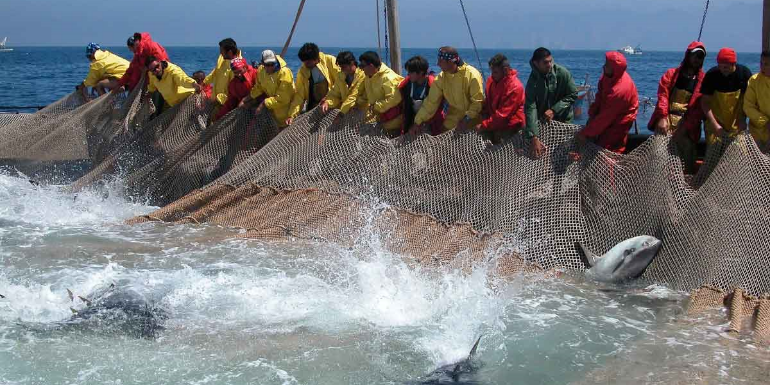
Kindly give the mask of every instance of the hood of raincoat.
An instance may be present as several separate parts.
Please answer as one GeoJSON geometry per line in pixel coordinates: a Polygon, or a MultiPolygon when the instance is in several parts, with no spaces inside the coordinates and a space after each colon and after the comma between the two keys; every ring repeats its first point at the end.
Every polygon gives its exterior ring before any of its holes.
{"type": "Polygon", "coordinates": [[[684,66],[687,62],[688,57],[691,51],[698,48],[703,49],[705,53],[707,53],[705,45],[701,42],[696,41],[692,41],[688,46],[686,51],[685,52],[684,57],[682,62],[682,66],[684,66]]]}
{"type": "Polygon", "coordinates": [[[605,58],[607,63],[612,67],[613,71],[613,77],[607,77],[606,75],[602,75],[601,82],[607,85],[611,85],[617,83],[622,78],[625,73],[627,69],[627,61],[625,57],[622,53],[614,51],[606,52],[605,58]]]}

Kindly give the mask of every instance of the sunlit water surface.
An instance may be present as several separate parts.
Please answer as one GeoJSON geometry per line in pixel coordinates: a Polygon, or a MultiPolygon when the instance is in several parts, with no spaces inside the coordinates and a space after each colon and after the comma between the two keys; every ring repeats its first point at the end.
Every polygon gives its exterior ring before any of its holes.
{"type": "Polygon", "coordinates": [[[74,196],[55,186],[36,187],[23,178],[0,175],[0,296],[0,368],[0,384],[397,384],[419,381],[439,366],[464,360],[477,337],[482,336],[475,362],[480,369],[469,378],[481,384],[538,384],[605,383],[681,383],[760,384],[770,379],[770,350],[745,336],[733,337],[724,332],[725,315],[718,311],[693,320],[684,316],[686,294],[643,283],[628,287],[603,287],[584,281],[578,272],[555,278],[549,276],[491,277],[484,265],[469,272],[418,269],[379,247],[378,234],[370,234],[353,248],[301,242],[271,243],[237,238],[239,230],[209,226],[123,225],[125,219],[150,212],[155,208],[124,199],[119,184],[74,196]],[[138,293],[166,316],[156,338],[140,338],[110,324],[118,320],[109,317],[83,325],[70,323],[74,311],[84,311],[88,305],[76,296],[88,297],[114,284],[116,289],[138,293]]]}

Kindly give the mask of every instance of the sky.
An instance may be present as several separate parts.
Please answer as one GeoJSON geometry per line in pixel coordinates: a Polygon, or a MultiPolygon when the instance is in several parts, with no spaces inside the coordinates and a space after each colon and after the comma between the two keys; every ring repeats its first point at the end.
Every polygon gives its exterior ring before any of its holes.
{"type": "MultiPolygon", "coordinates": [[[[3,21],[0,25],[0,37],[9,36],[9,46],[83,46],[92,41],[105,45],[123,45],[130,34],[137,31],[149,31],[154,39],[167,46],[215,46],[223,37],[233,37],[241,46],[281,47],[289,32],[300,0],[208,0],[0,0],[3,21]]],[[[690,42],[697,39],[706,0],[464,0],[478,48],[529,49],[544,46],[554,49],[616,49],[626,45],[641,45],[644,50],[681,51],[690,42]]],[[[376,0],[306,0],[306,4],[291,46],[313,41],[322,47],[377,47],[376,0]]],[[[410,48],[433,48],[445,45],[467,48],[472,46],[458,0],[398,0],[402,46],[410,48]]],[[[741,52],[759,52],[761,48],[762,0],[712,0],[702,39],[708,47],[729,46],[741,52]]]]}

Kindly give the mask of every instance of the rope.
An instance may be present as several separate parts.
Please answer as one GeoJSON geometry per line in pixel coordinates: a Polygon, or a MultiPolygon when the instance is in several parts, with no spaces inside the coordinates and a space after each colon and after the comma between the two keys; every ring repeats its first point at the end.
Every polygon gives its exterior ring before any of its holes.
{"type": "Polygon", "coordinates": [[[472,42],[474,49],[478,62],[479,67],[479,71],[481,71],[483,79],[486,78],[476,44],[471,28],[467,14],[464,5],[463,0],[460,0],[460,4],[465,18],[466,23],[472,42]]]}
{"type": "Polygon", "coordinates": [[[376,0],[376,9],[377,31],[378,53],[379,56],[382,56],[381,33],[381,30],[379,14],[379,0],[376,0]]]}
{"type": "Polygon", "coordinates": [[[383,12],[385,23],[384,32],[385,54],[385,62],[390,62],[389,49],[388,29],[388,25],[387,20],[388,20],[387,11],[387,2],[386,0],[383,4],[383,12]]]}
{"type": "Polygon", "coordinates": [[[302,12],[306,0],[301,0],[292,28],[283,48],[281,52],[281,56],[284,58],[288,49],[294,33],[302,12]]]}
{"type": "Polygon", "coordinates": [[[706,0],[705,10],[704,11],[699,33],[697,41],[700,42],[701,40],[703,31],[705,24],[708,11],[710,2],[710,0],[706,0]]]}
{"type": "Polygon", "coordinates": [[[46,107],[47,106],[0,106],[0,110],[20,110],[35,109],[40,110],[46,107]]]}

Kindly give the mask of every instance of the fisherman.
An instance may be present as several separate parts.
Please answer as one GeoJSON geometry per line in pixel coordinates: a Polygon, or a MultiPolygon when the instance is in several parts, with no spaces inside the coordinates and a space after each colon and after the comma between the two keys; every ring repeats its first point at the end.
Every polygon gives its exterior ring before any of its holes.
{"type": "Polygon", "coordinates": [[[228,92],[226,100],[224,104],[216,113],[213,120],[216,121],[228,114],[231,111],[239,107],[244,99],[248,98],[252,88],[257,82],[257,75],[258,71],[254,68],[242,57],[236,57],[228,60],[233,76],[228,85],[228,92]]]}
{"type": "Polygon", "coordinates": [[[442,71],[437,77],[431,88],[427,98],[422,105],[414,120],[414,125],[410,128],[410,132],[415,132],[421,128],[416,127],[430,122],[444,99],[448,105],[448,110],[443,125],[443,132],[457,128],[461,129],[472,128],[481,122],[480,115],[484,104],[483,80],[479,71],[462,60],[457,50],[452,47],[446,46],[440,48],[438,54],[438,65],[442,71]]]}
{"type": "Polygon", "coordinates": [[[701,124],[703,117],[700,101],[701,95],[701,87],[705,74],[702,68],[707,51],[704,44],[700,42],[692,42],[687,48],[684,58],[679,67],[668,69],[661,78],[659,83],[656,107],[647,128],[659,134],[673,134],[672,139],[684,164],[684,171],[688,174],[694,174],[697,157],[697,144],[701,135],[701,124]]]}
{"type": "Polygon", "coordinates": [[[576,134],[577,143],[583,144],[588,140],[595,142],[599,146],[616,153],[623,153],[626,147],[629,131],[636,119],[638,107],[638,95],[636,86],[630,75],[626,72],[627,64],[626,58],[619,52],[612,51],[605,54],[605,63],[603,69],[603,74],[599,81],[598,92],[595,101],[589,108],[589,119],[587,125],[576,134]]]}
{"type": "Polygon", "coordinates": [[[706,119],[706,139],[709,146],[719,142],[723,134],[732,137],[747,129],[746,118],[743,109],[743,97],[752,74],[749,68],[737,63],[737,54],[731,48],[724,48],[719,51],[717,58],[718,65],[707,72],[704,78],[701,89],[702,96],[701,103],[706,119]]]}
{"type": "Polygon", "coordinates": [[[275,120],[279,128],[285,128],[290,124],[289,119],[289,109],[294,93],[293,73],[286,63],[283,58],[276,54],[271,50],[264,50],[261,56],[261,64],[258,71],[257,81],[252,88],[250,92],[250,96],[243,101],[242,104],[250,103],[256,99],[259,103],[255,113],[259,114],[265,107],[269,110],[272,116],[275,120]],[[259,101],[260,96],[264,100],[259,101]]]}
{"type": "Polygon", "coordinates": [[[743,108],[746,115],[749,119],[751,134],[756,142],[761,151],[766,152],[770,149],[770,51],[762,51],[760,59],[760,73],[754,75],[750,78],[745,95],[743,108]]]}
{"type": "Polygon", "coordinates": [[[149,33],[137,33],[127,39],[127,45],[134,55],[129,67],[119,82],[120,87],[112,89],[112,92],[123,92],[127,89],[132,90],[136,87],[147,68],[146,66],[147,58],[151,56],[161,61],[168,61],[169,59],[165,49],[159,44],[153,41],[149,33]]]}
{"type": "Polygon", "coordinates": [[[391,138],[398,137],[401,133],[403,119],[401,109],[402,96],[398,88],[404,78],[396,73],[382,62],[378,54],[372,51],[368,51],[359,56],[360,66],[365,75],[364,81],[358,94],[358,105],[367,105],[369,121],[376,121],[382,125],[385,135],[391,138]]]}
{"type": "Polygon", "coordinates": [[[205,84],[206,73],[202,70],[198,70],[192,74],[192,77],[201,88],[201,92],[207,99],[211,98],[213,88],[210,84],[205,84]]]}
{"type": "Polygon", "coordinates": [[[332,109],[339,109],[341,114],[347,114],[352,108],[357,107],[357,102],[360,89],[364,81],[365,75],[363,71],[358,67],[358,63],[352,52],[348,51],[342,51],[337,55],[336,64],[340,67],[341,71],[326,98],[320,105],[322,113],[327,113],[332,109]]]}
{"type": "Polygon", "coordinates": [[[476,130],[485,135],[489,135],[493,142],[497,143],[517,133],[524,126],[526,121],[524,112],[525,94],[523,85],[517,76],[517,71],[511,68],[508,58],[500,53],[490,59],[489,64],[491,74],[486,83],[486,97],[482,111],[483,121],[476,126],[476,130]]]}
{"type": "Polygon", "coordinates": [[[233,77],[230,64],[231,59],[242,57],[241,52],[238,48],[236,42],[231,38],[226,38],[219,42],[219,48],[220,54],[217,60],[217,65],[205,78],[204,83],[208,85],[213,85],[213,90],[211,94],[211,99],[215,104],[215,111],[225,104],[227,99],[229,90],[228,85],[233,77]]]}
{"type": "Polygon", "coordinates": [[[566,68],[555,63],[552,54],[548,49],[541,47],[534,51],[530,63],[532,70],[527,82],[525,91],[526,95],[525,107],[526,121],[525,136],[531,139],[531,155],[535,158],[542,156],[546,149],[540,138],[539,121],[547,122],[556,121],[566,123],[571,123],[573,116],[572,108],[577,98],[577,88],[571,74],[566,68]]]}
{"type": "Polygon", "coordinates": [[[304,110],[309,111],[317,106],[325,98],[337,79],[340,69],[336,64],[336,57],[320,52],[318,46],[313,43],[305,43],[300,49],[298,53],[298,57],[303,64],[298,71],[296,83],[296,90],[292,99],[289,111],[289,116],[285,122],[285,126],[291,125],[293,119],[298,116],[305,106],[304,110]]]}
{"type": "MultiPolygon", "coordinates": [[[[418,55],[407,60],[405,66],[408,76],[399,86],[402,95],[403,127],[402,131],[406,131],[415,126],[416,131],[408,131],[412,135],[416,135],[420,133],[419,126],[414,125],[414,119],[428,95],[436,77],[434,73],[429,71],[429,64],[426,59],[418,55]]],[[[445,116],[442,100],[433,117],[430,121],[425,124],[432,135],[438,135],[443,132],[443,123],[445,116]]]]}
{"type": "Polygon", "coordinates": [[[187,75],[181,68],[174,64],[167,61],[161,60],[153,56],[149,56],[146,60],[146,65],[149,70],[148,96],[156,91],[160,93],[165,100],[165,104],[156,108],[161,112],[180,103],[194,93],[201,92],[201,86],[192,78],[187,75]]]}
{"type": "Polygon", "coordinates": [[[111,90],[118,87],[119,80],[125,73],[129,66],[129,62],[121,57],[103,49],[97,43],[90,43],[86,48],[86,56],[90,62],[90,69],[88,74],[84,81],[77,87],[86,101],[90,99],[87,91],[87,87],[91,87],[96,90],[97,94],[101,96],[107,91],[111,90]]]}

